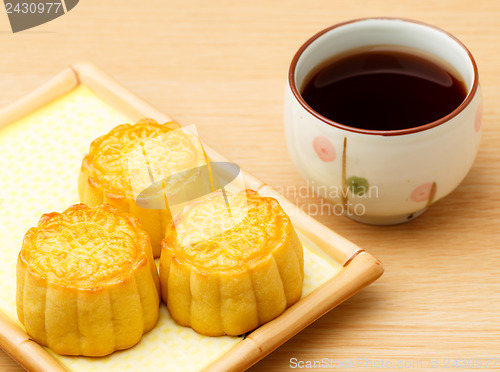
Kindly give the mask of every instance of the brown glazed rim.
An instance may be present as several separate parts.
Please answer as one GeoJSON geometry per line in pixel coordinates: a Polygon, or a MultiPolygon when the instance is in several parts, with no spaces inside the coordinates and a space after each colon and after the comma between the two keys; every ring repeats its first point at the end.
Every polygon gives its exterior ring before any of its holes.
{"type": "Polygon", "coordinates": [[[450,120],[464,110],[469,104],[475,95],[478,88],[478,71],[476,63],[472,55],[465,45],[453,35],[435,26],[422,22],[404,18],[386,17],[370,17],[356,19],[336,24],[317,33],[305,42],[299,49],[293,57],[289,70],[288,78],[291,90],[298,101],[307,111],[318,119],[330,125],[340,129],[362,134],[389,136],[404,135],[424,131],[440,125],[450,120]],[[416,24],[431,28],[445,34],[454,41],[466,51],[472,64],[474,73],[472,86],[465,99],[455,110],[443,117],[435,121],[419,126],[410,128],[394,130],[375,130],[358,128],[338,123],[323,116],[312,109],[304,100],[296,87],[294,75],[297,64],[304,51],[317,39],[323,35],[336,28],[349,24],[368,20],[380,20],[401,21],[416,24]]]}

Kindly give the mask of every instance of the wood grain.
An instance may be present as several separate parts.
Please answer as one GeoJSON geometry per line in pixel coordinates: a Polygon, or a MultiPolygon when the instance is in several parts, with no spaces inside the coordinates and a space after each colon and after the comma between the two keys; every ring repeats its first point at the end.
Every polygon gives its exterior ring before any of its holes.
{"type": "MultiPolygon", "coordinates": [[[[383,272],[383,265],[376,258],[307,215],[268,185],[242,170],[245,187],[256,190],[262,195],[274,197],[278,200],[292,220],[297,232],[307,237],[343,268],[340,273],[329,280],[288,309],[278,317],[248,334],[242,342],[207,367],[205,371],[237,371],[248,368],[323,315],[380,277],[383,272]]],[[[89,63],[77,63],[65,69],[51,80],[22,99],[0,111],[0,127],[7,124],[9,119],[15,120],[49,103],[48,99],[55,99],[59,98],[55,93],[62,95],[75,88],[76,83],[84,84],[92,89],[103,100],[128,117],[134,122],[145,117],[150,117],[162,123],[170,121],[169,117],[128,91],[101,70],[89,63]]],[[[67,370],[45,350],[0,313],[0,347],[22,366],[33,372],[57,372],[67,370]]],[[[211,161],[230,161],[205,144],[204,148],[211,161]]]]}
{"type": "Polygon", "coordinates": [[[9,319],[0,312],[0,327],[1,331],[0,336],[0,342],[7,353],[18,360],[22,361],[22,363],[29,371],[40,372],[50,371],[53,372],[66,372],[66,369],[50,354],[41,346],[30,338],[30,337],[9,319]]]}
{"type": "MultiPolygon", "coordinates": [[[[314,217],[382,260],[387,271],[380,280],[323,317],[255,365],[251,370],[290,370],[290,359],[317,361],[326,358],[338,361],[356,359],[401,361],[410,363],[410,370],[423,370],[412,362],[440,360],[439,370],[475,370],[471,368],[444,368],[445,358],[500,358],[500,281],[497,274],[500,265],[500,193],[500,52],[500,3],[492,0],[419,0],[387,0],[243,1],[159,1],[84,0],[67,15],[31,30],[12,35],[5,12],[0,12],[0,40],[2,47],[2,66],[0,73],[0,106],[4,106],[27,94],[67,66],[81,60],[91,60],[145,100],[185,124],[196,124],[201,137],[219,151],[271,186],[285,191],[285,196],[305,210],[321,201],[317,196],[292,191],[305,184],[292,165],[285,146],[282,119],[282,100],[287,67],[297,48],[312,34],[334,23],[358,17],[386,15],[413,18],[437,25],[456,35],[469,47],[479,66],[484,105],[483,140],[475,165],[461,186],[419,218],[407,224],[389,227],[365,226],[342,217],[325,214],[314,217]]],[[[0,370],[12,372],[23,370],[0,350],[0,370]]],[[[500,369],[500,361],[494,368],[491,362],[487,370],[500,369]]],[[[368,371],[373,369],[361,366],[355,370],[368,371]]]]}

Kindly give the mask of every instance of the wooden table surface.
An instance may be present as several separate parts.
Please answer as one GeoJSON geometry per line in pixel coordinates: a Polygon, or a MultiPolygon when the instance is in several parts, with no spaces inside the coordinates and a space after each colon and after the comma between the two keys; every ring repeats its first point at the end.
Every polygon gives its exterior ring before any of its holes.
{"type": "MultiPolygon", "coordinates": [[[[395,369],[420,370],[436,366],[433,370],[457,371],[478,369],[480,363],[489,370],[500,369],[500,194],[500,2],[491,0],[364,0],[267,1],[83,0],[68,14],[47,24],[16,34],[11,33],[5,12],[0,11],[0,106],[6,105],[23,96],[72,63],[83,60],[92,61],[136,94],[184,124],[196,124],[201,137],[222,153],[265,182],[278,188],[305,185],[290,160],[285,145],[282,118],[282,101],[287,68],[295,51],[308,37],[327,26],[353,18],[382,15],[407,17],[434,24],[454,34],[469,47],[479,66],[484,102],[483,138],[476,162],[466,179],[454,192],[416,220],[399,226],[377,227],[363,225],[335,215],[315,216],[323,223],[370,252],[384,263],[386,272],[378,281],[320,319],[254,366],[250,370],[288,370],[297,362],[331,361],[344,370],[385,370],[390,362],[395,369]]],[[[320,200],[315,196],[287,194],[290,199],[305,209],[320,200]]],[[[0,371],[21,371],[21,367],[0,350],[0,371]]]]}

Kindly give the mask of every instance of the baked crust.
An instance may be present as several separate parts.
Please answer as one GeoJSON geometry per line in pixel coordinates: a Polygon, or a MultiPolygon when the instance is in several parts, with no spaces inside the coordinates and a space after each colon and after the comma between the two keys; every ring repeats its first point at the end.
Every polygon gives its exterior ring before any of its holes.
{"type": "Polygon", "coordinates": [[[169,225],[163,242],[160,263],[160,280],[162,287],[162,298],[166,302],[171,315],[179,324],[191,327],[199,333],[212,336],[243,334],[280,315],[286,308],[299,300],[302,294],[303,270],[303,249],[289,218],[275,199],[258,195],[255,191],[248,190],[239,193],[226,195],[229,205],[220,191],[202,200],[190,203],[169,225]]]}
{"type": "Polygon", "coordinates": [[[139,221],[133,216],[119,213],[114,207],[107,205],[90,208],[83,204],[77,204],[60,213],[54,212],[42,215],[37,226],[30,229],[25,235],[17,264],[17,313],[28,334],[41,344],[60,354],[73,355],[100,356],[109,354],[114,351],[130,347],[139,342],[143,334],[153,328],[157,321],[159,308],[159,281],[148,236],[140,227],[139,221]]]}
{"type": "MultiPolygon", "coordinates": [[[[145,206],[146,203],[138,204],[136,199],[139,193],[151,185],[153,180],[161,182],[168,176],[206,164],[206,158],[200,143],[195,136],[184,132],[176,121],[160,124],[151,119],[142,119],[134,125],[128,124],[119,125],[106,134],[96,139],[91,143],[89,152],[82,161],[78,187],[80,201],[90,206],[94,206],[104,203],[114,205],[121,212],[131,213],[138,217],[142,227],[150,236],[154,257],[159,257],[161,242],[164,236],[165,229],[172,217],[164,197],[160,206],[154,204],[150,207],[145,206]]],[[[174,194],[196,182],[196,172],[185,172],[164,186],[169,190],[159,190],[174,194]]]]}

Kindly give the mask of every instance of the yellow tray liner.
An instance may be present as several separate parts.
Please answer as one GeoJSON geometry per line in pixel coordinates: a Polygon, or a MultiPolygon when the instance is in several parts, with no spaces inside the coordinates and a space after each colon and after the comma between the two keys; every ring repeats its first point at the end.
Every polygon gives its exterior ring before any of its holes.
{"type": "MultiPolygon", "coordinates": [[[[93,139],[106,133],[118,124],[131,122],[129,118],[103,101],[88,87],[80,85],[60,98],[14,122],[0,130],[0,310],[24,330],[17,318],[15,301],[16,279],[16,262],[24,234],[31,227],[35,225],[42,214],[52,211],[60,211],[78,202],[77,189],[77,179],[81,161],[93,139]]],[[[55,356],[71,371],[91,371],[122,372],[142,370],[173,371],[196,371],[202,369],[220,357],[240,341],[242,337],[209,337],[200,335],[188,328],[177,325],[169,316],[166,306],[161,304],[159,323],[152,331],[145,335],[140,343],[132,348],[101,358],[55,356]]],[[[319,250],[299,233],[305,248],[305,278],[303,288],[303,297],[341,271],[341,266],[319,250]]]]}

